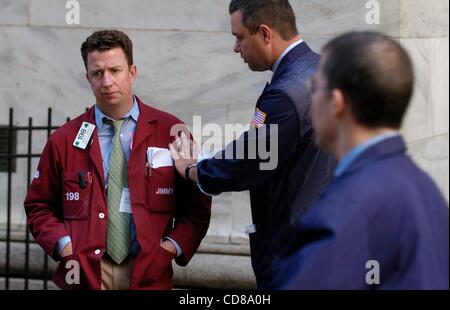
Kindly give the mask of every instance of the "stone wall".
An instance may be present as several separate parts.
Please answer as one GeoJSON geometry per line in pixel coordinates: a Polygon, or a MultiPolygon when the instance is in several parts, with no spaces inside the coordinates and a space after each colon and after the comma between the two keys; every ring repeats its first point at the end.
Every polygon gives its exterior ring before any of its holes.
{"type": "MultiPolygon", "coordinates": [[[[47,108],[52,106],[54,113],[53,124],[63,124],[67,117],[75,117],[95,102],[84,76],[85,72],[79,50],[82,42],[93,31],[102,28],[118,28],[126,31],[134,42],[135,62],[139,70],[134,92],[146,102],[176,115],[191,125],[193,115],[201,115],[203,124],[249,123],[256,100],[270,73],[252,73],[232,51],[234,40],[230,33],[228,10],[228,0],[80,0],[80,25],[68,25],[65,20],[67,9],[65,0],[0,0],[0,125],[8,123],[8,108],[14,107],[15,125],[26,125],[28,117],[33,116],[35,124],[46,124],[47,108]]],[[[336,1],[322,0],[291,0],[302,37],[317,51],[333,36],[349,30],[378,30],[400,40],[412,55],[416,70],[417,82],[414,98],[403,129],[413,157],[437,182],[448,201],[449,193],[449,90],[448,0],[380,0],[380,24],[371,25],[366,22],[367,12],[366,4],[377,1],[355,0],[336,1]]],[[[188,268],[176,270],[177,281],[182,286],[201,287],[205,286],[247,288],[255,286],[248,255],[248,240],[244,233],[245,227],[251,223],[248,193],[230,193],[214,198],[211,226],[199,252],[188,268]]],[[[26,189],[26,160],[17,160],[17,172],[13,176],[12,214],[17,242],[23,239],[23,224],[25,220],[22,204],[26,189]]],[[[0,173],[0,238],[4,238],[6,173],[0,173]]],[[[41,153],[46,137],[45,132],[33,135],[33,153],[41,153]]],[[[18,151],[26,151],[26,134],[20,134],[18,138],[18,151]]],[[[15,259],[16,277],[20,276],[20,260],[15,259]]],[[[0,272],[4,261],[3,257],[0,261],[0,272]]],[[[33,160],[33,170],[38,163],[33,160]]],[[[22,255],[19,249],[15,255],[22,255]]]]}

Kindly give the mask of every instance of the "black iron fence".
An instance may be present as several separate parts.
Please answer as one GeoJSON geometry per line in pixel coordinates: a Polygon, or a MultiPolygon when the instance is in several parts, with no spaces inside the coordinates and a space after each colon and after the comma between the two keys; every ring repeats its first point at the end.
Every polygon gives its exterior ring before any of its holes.
{"type": "MultiPolygon", "coordinates": [[[[0,240],[0,242],[5,242],[6,246],[6,250],[4,254],[6,256],[4,268],[0,268],[4,270],[0,277],[4,277],[4,289],[10,290],[11,268],[11,245],[12,241],[11,234],[12,196],[12,174],[17,171],[16,159],[26,159],[26,171],[22,172],[26,174],[26,185],[27,189],[31,181],[32,161],[33,158],[39,158],[41,154],[32,154],[33,140],[33,132],[40,131],[46,132],[48,138],[52,132],[60,127],[52,125],[52,108],[48,109],[47,125],[43,126],[34,126],[32,117],[28,118],[28,126],[14,126],[14,111],[11,107],[9,110],[9,125],[1,127],[2,135],[2,141],[4,144],[0,150],[0,160],[3,171],[7,173],[6,188],[6,205],[3,209],[3,202],[0,202],[0,221],[3,221],[3,216],[6,216],[6,234],[4,240],[0,240]],[[28,138],[27,143],[27,151],[23,153],[16,152],[16,141],[19,132],[26,132],[28,138]],[[6,212],[1,211],[6,208],[6,212]]],[[[30,246],[31,240],[27,229],[25,233],[24,252],[24,261],[23,272],[24,284],[23,289],[29,290],[30,258],[30,246]]],[[[44,254],[42,270],[43,270],[43,284],[42,289],[48,289],[49,272],[48,257],[44,254]]],[[[67,117],[67,122],[71,119],[67,117]]]]}

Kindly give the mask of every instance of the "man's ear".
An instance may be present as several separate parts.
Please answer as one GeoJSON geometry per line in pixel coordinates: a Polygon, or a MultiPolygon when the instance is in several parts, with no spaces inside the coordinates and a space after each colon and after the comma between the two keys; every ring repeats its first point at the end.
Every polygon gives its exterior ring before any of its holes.
{"type": "Polygon", "coordinates": [[[130,72],[129,70],[132,80],[133,83],[137,75],[137,69],[136,65],[133,64],[130,68],[130,72]]]}
{"type": "Polygon", "coordinates": [[[348,108],[348,103],[347,98],[343,92],[339,89],[333,89],[331,94],[333,99],[332,101],[333,113],[336,117],[342,117],[343,114],[345,114],[348,108]]]}
{"type": "Polygon", "coordinates": [[[273,35],[272,30],[267,25],[263,24],[261,24],[259,29],[263,38],[265,44],[269,44],[273,37],[273,35]]]}

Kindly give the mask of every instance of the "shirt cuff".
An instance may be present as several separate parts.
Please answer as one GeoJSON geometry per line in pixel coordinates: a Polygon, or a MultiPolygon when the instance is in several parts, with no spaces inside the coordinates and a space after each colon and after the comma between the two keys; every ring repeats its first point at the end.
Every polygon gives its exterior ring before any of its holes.
{"type": "Polygon", "coordinates": [[[70,236],[64,236],[59,239],[57,243],[57,247],[56,250],[58,255],[62,255],[61,254],[64,248],[71,240],[70,236]]]}
{"type": "Polygon", "coordinates": [[[181,247],[180,247],[176,241],[169,237],[165,237],[162,239],[171,241],[174,245],[176,249],[176,257],[179,257],[182,253],[181,247]]]}

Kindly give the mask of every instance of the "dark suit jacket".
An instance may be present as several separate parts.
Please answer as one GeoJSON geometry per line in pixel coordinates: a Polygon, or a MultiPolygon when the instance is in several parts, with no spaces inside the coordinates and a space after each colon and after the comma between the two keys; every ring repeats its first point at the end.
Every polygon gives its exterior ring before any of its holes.
{"type": "MultiPolygon", "coordinates": [[[[320,56],[310,50],[306,43],[301,43],[290,51],[282,60],[270,84],[266,86],[256,105],[259,112],[259,119],[265,118],[266,127],[257,133],[262,135],[253,140],[248,131],[237,141],[228,146],[227,150],[238,149],[241,143],[250,148],[255,145],[264,144],[270,145],[271,141],[276,140],[278,147],[276,169],[262,170],[260,164],[266,161],[258,155],[255,160],[246,154],[245,159],[211,159],[200,162],[198,166],[198,182],[207,193],[250,190],[253,222],[257,225],[257,232],[250,234],[252,265],[256,276],[258,289],[270,289],[273,274],[272,261],[275,255],[281,251],[290,235],[291,223],[310,207],[314,201],[324,189],[332,175],[335,163],[331,158],[316,147],[310,117],[310,96],[307,91],[306,83],[314,73],[319,61],[320,56]],[[273,135],[270,131],[274,124],[278,126],[278,135],[273,135]]],[[[220,155],[225,158],[225,151],[220,155]]]]}
{"type": "Polygon", "coordinates": [[[449,289],[449,216],[447,203],[429,176],[416,166],[406,154],[406,147],[401,137],[394,137],[381,142],[368,149],[340,176],[330,183],[328,188],[319,201],[297,224],[295,238],[289,255],[278,262],[279,270],[276,281],[277,287],[284,289],[449,289]],[[372,280],[376,279],[373,273],[379,267],[380,274],[379,285],[369,285],[366,281],[366,275],[372,280]],[[367,261],[376,261],[379,265],[374,264],[367,261]]]}

